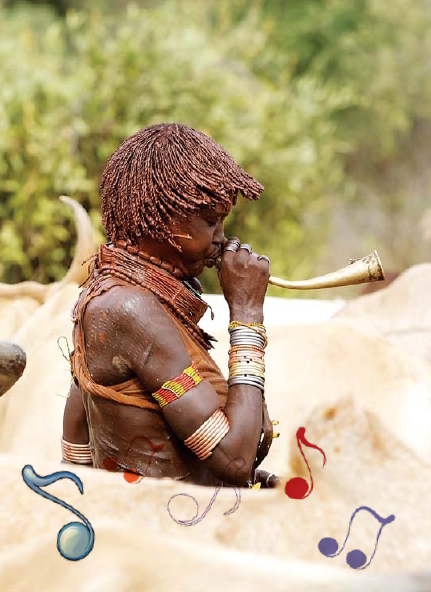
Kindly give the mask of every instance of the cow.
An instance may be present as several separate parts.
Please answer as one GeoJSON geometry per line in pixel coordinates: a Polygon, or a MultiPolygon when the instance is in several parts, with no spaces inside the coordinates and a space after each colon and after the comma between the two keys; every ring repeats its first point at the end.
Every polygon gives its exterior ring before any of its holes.
{"type": "Polygon", "coordinates": [[[51,296],[60,291],[68,284],[74,284],[78,285],[86,278],[87,268],[81,264],[96,251],[95,233],[89,217],[85,210],[79,203],[67,196],[61,196],[60,200],[71,207],[73,212],[77,231],[77,241],[74,258],[69,269],[61,281],[45,285],[34,281],[26,281],[11,285],[0,283],[0,316],[2,320],[0,326],[0,339],[9,340],[39,307],[48,301],[51,296]]]}
{"type": "Polygon", "coordinates": [[[351,396],[315,406],[296,418],[297,425],[305,426],[307,439],[324,450],[328,461],[323,468],[320,453],[309,448],[303,448],[314,478],[314,490],[305,500],[292,500],[285,495],[284,486],[291,477],[302,476],[311,484],[310,476],[296,444],[294,433],[276,443],[284,458],[289,458],[290,469],[282,474],[282,486],[274,490],[242,490],[236,512],[225,514],[235,506],[234,489],[222,487],[212,504],[213,489],[169,479],[144,479],[136,486],[126,482],[121,474],[75,465],[67,465],[84,483],[84,495],[65,478],[49,487],[51,493],[85,515],[95,532],[95,548],[80,562],[67,562],[57,553],[56,533],[69,520],[63,509],[38,495],[25,486],[20,474],[23,465],[30,462],[41,477],[66,468],[59,462],[35,459],[28,453],[19,455],[1,454],[3,528],[1,542],[0,589],[21,592],[31,589],[72,591],[85,590],[199,591],[266,590],[302,592],[313,590],[337,592],[348,590],[425,592],[431,585],[428,567],[431,557],[431,519],[426,492],[431,484],[431,466],[400,439],[396,431],[385,426],[377,414],[363,407],[351,396]],[[322,538],[333,537],[341,546],[346,536],[350,518],[356,508],[367,506],[384,518],[394,514],[395,520],[383,528],[374,559],[373,554],[380,525],[367,511],[360,512],[353,522],[347,548],[341,555],[332,559],[321,555],[317,546],[322,538]],[[373,564],[366,573],[354,574],[346,564],[346,553],[359,548],[373,564]],[[190,519],[195,513],[204,518],[197,524],[185,528],[173,520],[190,519]]]}
{"type": "MultiPolygon", "coordinates": [[[[269,343],[266,353],[266,399],[271,418],[279,420],[280,438],[276,439],[262,467],[282,475],[282,487],[274,491],[241,491],[241,504],[232,515],[223,515],[234,505],[234,492],[223,487],[216,502],[201,523],[184,529],[168,515],[167,504],[173,495],[186,493],[198,500],[201,515],[213,494],[206,488],[165,479],[145,479],[135,486],[127,483],[121,475],[76,465],[66,467],[80,476],[86,488],[83,496],[65,480],[52,485],[55,494],[88,517],[96,532],[96,544],[89,556],[72,567],[59,555],[55,545],[56,532],[60,527],[58,507],[27,489],[19,474],[24,464],[32,464],[39,475],[66,469],[59,461],[63,408],[71,380],[69,364],[57,346],[61,335],[71,344],[70,311],[80,290],[74,280],[51,293],[13,338],[27,352],[28,366],[23,376],[0,401],[0,469],[2,473],[3,543],[0,589],[28,590],[30,579],[33,587],[67,590],[77,589],[201,590],[204,585],[210,592],[221,589],[256,590],[266,586],[276,590],[346,590],[428,590],[430,583],[427,574],[416,575],[431,558],[431,547],[428,534],[431,525],[423,493],[431,483],[431,369],[429,362],[388,343],[376,330],[355,319],[341,317],[302,325],[283,324],[281,313],[272,318],[268,307],[265,311],[269,343]],[[384,517],[393,512],[397,519],[383,531],[371,573],[362,574],[360,583],[346,569],[343,555],[331,560],[318,553],[318,540],[331,535],[342,544],[351,514],[359,506],[368,506],[384,517]],[[289,478],[300,475],[312,481],[296,445],[295,432],[304,425],[307,438],[325,451],[328,461],[323,469],[319,453],[304,449],[314,478],[314,490],[306,500],[289,500],[282,488],[289,478]]],[[[379,525],[366,513],[357,518],[352,528],[353,545],[371,557],[379,525]]],[[[213,358],[227,374],[228,333],[223,323],[212,328],[208,317],[203,327],[218,338],[213,358]]],[[[194,501],[182,495],[171,506],[176,517],[184,519],[194,515],[194,501]]],[[[228,314],[221,296],[213,300],[216,318],[228,314]]],[[[280,311],[292,304],[277,302],[280,311]]],[[[266,306],[275,307],[272,299],[266,306]]]]}
{"type": "Polygon", "coordinates": [[[431,263],[422,263],[410,267],[396,278],[389,286],[377,292],[360,296],[348,302],[334,313],[334,318],[355,319],[368,327],[377,331],[390,343],[401,347],[410,353],[431,360],[431,307],[430,303],[431,285],[431,263]]]}

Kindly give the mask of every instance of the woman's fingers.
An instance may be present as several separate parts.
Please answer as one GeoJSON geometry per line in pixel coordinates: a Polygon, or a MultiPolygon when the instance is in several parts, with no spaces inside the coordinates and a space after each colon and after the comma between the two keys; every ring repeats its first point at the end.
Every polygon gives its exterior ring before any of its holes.
{"type": "Polygon", "coordinates": [[[273,488],[277,487],[280,482],[280,477],[274,474],[261,469],[256,469],[255,476],[255,481],[261,483],[261,488],[273,488]]]}

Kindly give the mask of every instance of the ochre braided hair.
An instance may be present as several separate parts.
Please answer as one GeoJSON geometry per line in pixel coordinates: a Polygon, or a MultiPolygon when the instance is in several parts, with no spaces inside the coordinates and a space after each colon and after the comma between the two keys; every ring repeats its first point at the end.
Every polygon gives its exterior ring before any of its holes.
{"type": "Polygon", "coordinates": [[[109,241],[127,240],[136,246],[139,237],[146,236],[161,242],[167,242],[181,252],[181,248],[175,241],[168,225],[197,213],[204,207],[213,207],[217,204],[225,204],[227,210],[230,202],[240,192],[246,199],[257,200],[264,187],[245,172],[223,148],[208,136],[194,129],[180,124],[170,123],[154,125],[141,130],[125,140],[109,159],[104,171],[100,187],[102,200],[102,219],[109,241]]]}

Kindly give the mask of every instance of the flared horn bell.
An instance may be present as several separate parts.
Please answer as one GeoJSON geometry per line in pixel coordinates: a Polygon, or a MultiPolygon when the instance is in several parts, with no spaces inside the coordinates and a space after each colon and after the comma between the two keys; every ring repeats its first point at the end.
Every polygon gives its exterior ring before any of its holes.
{"type": "Polygon", "coordinates": [[[359,259],[350,259],[348,265],[336,271],[320,276],[306,280],[298,281],[288,281],[272,276],[268,279],[270,284],[284,288],[301,290],[327,288],[344,286],[384,280],[385,277],[382,265],[377,251],[373,251],[372,253],[359,259]]]}

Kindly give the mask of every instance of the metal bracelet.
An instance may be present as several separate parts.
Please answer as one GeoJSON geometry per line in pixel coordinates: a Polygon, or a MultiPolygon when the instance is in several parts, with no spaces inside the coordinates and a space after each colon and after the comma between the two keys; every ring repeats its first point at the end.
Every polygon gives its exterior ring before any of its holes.
{"type": "Polygon", "coordinates": [[[232,333],[230,337],[231,343],[234,343],[240,340],[243,341],[247,340],[252,341],[257,341],[261,343],[265,343],[265,341],[264,337],[256,333],[253,334],[236,334],[238,335],[233,334],[232,333]]]}
{"type": "Polygon", "coordinates": [[[264,338],[256,334],[252,335],[231,335],[230,340],[230,344],[235,344],[239,342],[248,343],[248,342],[253,343],[260,343],[264,344],[265,342],[264,338]]]}
{"type": "Polygon", "coordinates": [[[238,376],[229,378],[227,382],[229,387],[237,384],[248,384],[260,388],[263,392],[264,390],[265,379],[259,377],[253,376],[249,376],[241,375],[243,376],[238,376]]]}
{"type": "Polygon", "coordinates": [[[255,329],[249,327],[245,327],[239,326],[241,327],[234,327],[230,329],[229,328],[229,333],[232,334],[237,334],[239,333],[255,335],[259,335],[263,336],[263,335],[266,331],[264,330],[255,328],[255,329]]]}
{"type": "Polygon", "coordinates": [[[265,348],[265,342],[261,339],[246,337],[248,338],[231,338],[230,343],[230,347],[245,346],[252,346],[263,352],[265,348]]]}

